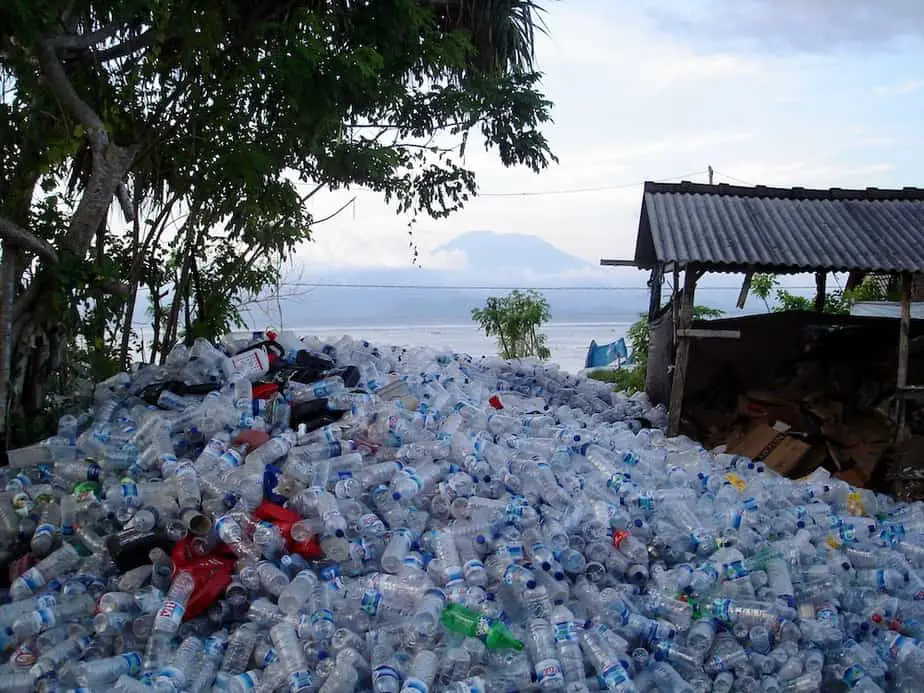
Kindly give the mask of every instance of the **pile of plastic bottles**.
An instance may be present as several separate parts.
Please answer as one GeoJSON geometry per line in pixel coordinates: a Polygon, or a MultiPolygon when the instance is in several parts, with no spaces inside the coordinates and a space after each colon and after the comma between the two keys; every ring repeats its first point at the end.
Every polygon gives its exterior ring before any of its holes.
{"type": "Polygon", "coordinates": [[[345,338],[331,345],[283,334],[175,348],[163,366],[140,365],[96,386],[93,412],[61,418],[59,435],[11,453],[0,496],[0,542],[12,581],[0,610],[0,691],[231,692],[407,693],[532,691],[705,692],[921,691],[924,672],[924,508],[852,488],[822,470],[801,481],[790,481],[745,458],[708,452],[687,438],[665,438],[663,410],[540,362],[503,362],[423,349],[380,348],[345,338]]]}

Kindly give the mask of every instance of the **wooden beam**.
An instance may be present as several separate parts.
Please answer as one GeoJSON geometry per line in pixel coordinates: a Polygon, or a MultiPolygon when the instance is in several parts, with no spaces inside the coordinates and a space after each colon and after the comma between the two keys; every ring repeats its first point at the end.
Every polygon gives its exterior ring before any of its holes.
{"type": "Polygon", "coordinates": [[[700,275],[695,268],[688,266],[685,271],[684,284],[679,317],[680,324],[675,327],[678,336],[676,353],[672,378],[668,418],[668,436],[676,436],[679,432],[686,375],[689,361],[691,342],[690,337],[682,336],[681,331],[691,328],[696,281],[700,275]]]}
{"type": "Polygon", "coordinates": [[[746,300],[748,296],[754,272],[749,270],[745,275],[736,305],[738,309],[743,309],[745,306],[746,300]]]}
{"type": "Polygon", "coordinates": [[[651,270],[651,275],[648,283],[650,291],[650,299],[648,315],[649,321],[653,320],[660,309],[661,303],[661,294],[663,283],[663,269],[659,266],[651,270]]]}
{"type": "Polygon", "coordinates": [[[814,311],[820,313],[824,311],[824,309],[826,298],[826,272],[822,271],[818,271],[815,275],[816,293],[814,303],[814,311]]]}
{"type": "Polygon", "coordinates": [[[694,328],[679,328],[677,336],[691,338],[710,338],[733,339],[740,339],[742,333],[738,330],[702,329],[694,328]]]}
{"type": "Polygon", "coordinates": [[[867,273],[859,271],[849,271],[848,278],[845,287],[845,291],[851,291],[859,287],[865,278],[867,273]]]}
{"type": "MultiPolygon", "coordinates": [[[[912,283],[912,274],[904,271],[901,278],[901,313],[898,354],[897,390],[901,393],[906,389],[907,385],[910,335],[911,317],[911,309],[910,302],[912,283]]],[[[907,403],[905,397],[899,396],[897,400],[897,416],[896,441],[900,443],[905,439],[906,431],[906,420],[907,403]]]]}
{"type": "Polygon", "coordinates": [[[626,267],[631,267],[636,268],[638,266],[635,260],[607,259],[600,259],[600,265],[603,266],[626,267]]]}

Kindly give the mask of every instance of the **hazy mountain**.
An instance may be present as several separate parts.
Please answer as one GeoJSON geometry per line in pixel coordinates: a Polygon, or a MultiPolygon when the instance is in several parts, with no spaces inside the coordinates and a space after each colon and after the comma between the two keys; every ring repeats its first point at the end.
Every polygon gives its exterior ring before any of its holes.
{"type": "MultiPolygon", "coordinates": [[[[286,291],[294,295],[280,303],[285,323],[295,326],[330,326],[397,323],[403,324],[434,323],[456,324],[470,322],[472,308],[480,307],[489,296],[506,294],[511,288],[536,287],[568,289],[543,291],[550,303],[553,319],[560,321],[614,321],[616,313],[634,316],[647,305],[647,289],[642,285],[632,292],[619,292],[618,308],[614,303],[614,292],[579,289],[612,285],[612,277],[592,264],[558,249],[538,237],[522,234],[501,234],[488,231],[475,231],[463,234],[432,253],[446,269],[429,268],[425,260],[423,268],[346,268],[333,271],[317,271],[307,266],[300,274],[303,286],[289,286],[286,291]]],[[[273,317],[277,322],[280,305],[272,303],[250,311],[254,324],[261,325],[273,317]]]]}
{"type": "MultiPolygon", "coordinates": [[[[513,288],[539,287],[549,302],[554,322],[628,322],[647,310],[649,299],[646,274],[632,269],[600,267],[565,252],[538,237],[522,234],[504,234],[487,231],[473,231],[461,235],[432,253],[441,268],[427,266],[400,268],[353,267],[334,270],[305,267],[284,291],[287,296],[278,302],[265,302],[245,313],[253,326],[279,323],[279,310],[285,324],[296,328],[402,324],[464,324],[471,321],[471,309],[482,306],[489,296],[503,295],[513,288]]],[[[714,276],[703,279],[696,301],[734,313],[735,291],[710,290],[710,286],[738,284],[740,278],[714,276]]]]}
{"type": "Polygon", "coordinates": [[[481,271],[522,273],[528,272],[538,275],[556,275],[588,269],[593,266],[581,259],[560,250],[544,240],[537,237],[524,234],[501,234],[490,231],[473,231],[461,235],[437,249],[436,253],[461,253],[467,261],[466,269],[476,273],[481,271]]]}

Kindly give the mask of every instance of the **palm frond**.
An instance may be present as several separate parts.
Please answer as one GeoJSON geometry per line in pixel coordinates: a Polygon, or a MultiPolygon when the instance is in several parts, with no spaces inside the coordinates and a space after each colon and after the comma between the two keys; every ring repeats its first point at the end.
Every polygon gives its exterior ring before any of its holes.
{"type": "Polygon", "coordinates": [[[545,10],[537,0],[425,0],[434,10],[441,27],[446,30],[465,30],[471,35],[474,48],[473,67],[484,72],[532,71],[535,57],[535,41],[537,32],[547,35],[548,29],[543,16],[545,10]]]}

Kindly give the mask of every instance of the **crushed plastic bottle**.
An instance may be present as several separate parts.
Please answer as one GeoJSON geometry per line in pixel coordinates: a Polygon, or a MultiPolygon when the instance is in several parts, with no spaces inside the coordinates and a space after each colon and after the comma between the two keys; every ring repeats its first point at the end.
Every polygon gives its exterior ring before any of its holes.
{"type": "Polygon", "coordinates": [[[780,477],[759,462],[705,450],[690,439],[664,437],[665,410],[536,360],[509,362],[428,349],[383,347],[347,338],[333,342],[269,333],[230,336],[216,346],[203,340],[173,349],[163,367],[139,365],[96,386],[91,410],[61,417],[57,436],[10,454],[11,467],[0,472],[0,540],[11,561],[9,601],[0,605],[0,649],[11,657],[0,669],[0,691],[73,690],[136,692],[447,693],[510,691],[722,692],[915,691],[924,675],[924,503],[906,504],[846,485],[821,468],[800,482],[780,477]]]}

